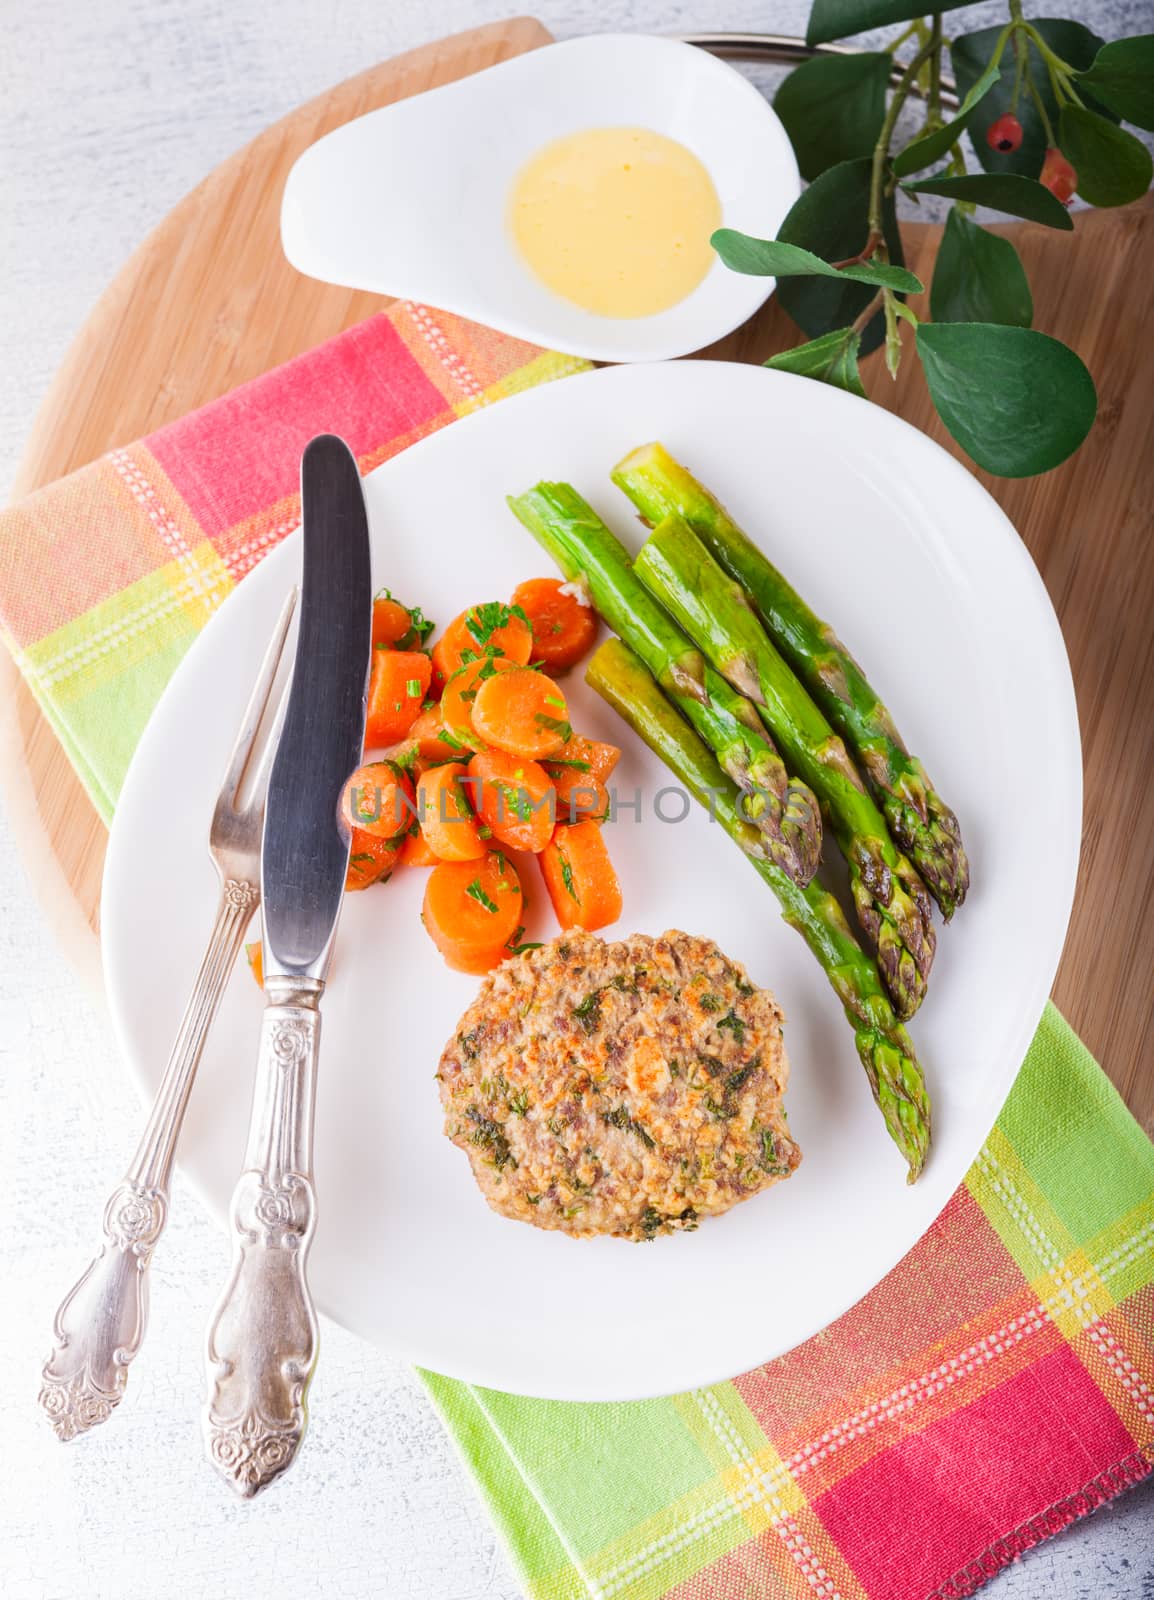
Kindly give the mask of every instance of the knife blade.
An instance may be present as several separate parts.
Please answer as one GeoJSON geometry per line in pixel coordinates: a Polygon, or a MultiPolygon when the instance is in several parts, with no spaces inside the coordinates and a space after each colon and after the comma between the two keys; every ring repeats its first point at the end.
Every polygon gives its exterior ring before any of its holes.
{"type": "Polygon", "coordinates": [[[348,830],[339,820],[339,799],[346,779],[360,763],[364,731],[366,682],[371,652],[372,599],[367,515],[357,463],[344,441],[333,435],[320,435],[306,447],[301,464],[303,559],[299,629],[292,682],[285,719],[268,786],[262,852],[265,972],[323,978],[342,901],[350,846],[348,830]]]}
{"type": "Polygon", "coordinates": [[[312,1136],[320,1020],[319,1006],[343,897],[351,839],[338,808],[343,785],[361,760],[371,645],[372,597],[367,517],[357,463],[342,439],[322,434],[307,445],[301,463],[303,569],[298,639],[288,704],[268,787],[262,847],[265,997],[247,1150],[230,1211],[235,1243],[230,1277],[210,1323],[207,1338],[208,1398],[203,1414],[209,1459],[245,1499],[260,1491],[293,1464],[307,1425],[307,1394],[316,1361],[317,1327],[306,1272],[315,1223],[312,1136]]]}

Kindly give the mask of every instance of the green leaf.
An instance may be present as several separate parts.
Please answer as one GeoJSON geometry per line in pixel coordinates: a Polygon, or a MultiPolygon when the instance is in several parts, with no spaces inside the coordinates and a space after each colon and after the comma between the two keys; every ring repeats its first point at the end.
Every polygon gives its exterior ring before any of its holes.
{"type": "MultiPolygon", "coordinates": [[[[815,0],[810,16],[807,31],[807,43],[811,45],[826,42],[898,22],[909,21],[924,14],[924,0],[815,0]]],[[[946,0],[940,9],[946,11],[968,4],[971,0],[946,0]]]]}
{"type": "Polygon", "coordinates": [[[1134,135],[1086,109],[1068,104],[1062,108],[1058,135],[1060,148],[1077,172],[1077,193],[1093,206],[1106,207],[1126,205],[1141,197],[1150,185],[1154,165],[1149,151],[1134,135]]]}
{"type": "Polygon", "coordinates": [[[839,278],[905,293],[920,293],[924,287],[919,279],[905,268],[871,260],[839,268],[810,251],[796,245],[779,241],[758,239],[730,229],[719,229],[711,236],[711,243],[727,267],[742,274],[775,277],[814,276],[839,278]]]}
{"type": "Polygon", "coordinates": [[[1073,223],[1065,206],[1037,180],[1010,173],[986,173],[949,177],[941,175],[901,185],[907,193],[927,193],[983,205],[995,210],[1041,223],[1056,229],[1072,230],[1073,223]]]}
{"type": "Polygon", "coordinates": [[[900,178],[934,164],[954,145],[965,129],[971,115],[979,103],[1001,77],[1000,68],[991,65],[971,87],[959,107],[957,115],[949,122],[913,141],[900,152],[893,161],[893,171],[900,178]]]}
{"type": "Polygon", "coordinates": [[[1026,273],[1012,242],[977,225],[955,206],[949,213],[936,260],[930,298],[931,316],[935,322],[980,322],[1030,327],[1033,311],[1032,298],[1026,273]]]}
{"type": "Polygon", "coordinates": [[[1154,34],[1113,41],[1103,45],[1089,67],[1078,74],[1080,87],[1092,90],[1097,98],[1123,119],[1143,129],[1154,129],[1154,34]]]}
{"type": "MultiPolygon", "coordinates": [[[[829,168],[802,193],[779,228],[778,242],[792,243],[810,251],[828,262],[848,258],[862,249],[868,233],[868,208],[871,162],[867,157],[829,168]]],[[[839,281],[818,277],[784,278],[778,286],[777,300],[810,339],[853,322],[873,297],[873,289],[844,278],[839,281]]],[[[905,261],[892,196],[883,205],[883,226],[891,264],[905,261]]],[[[880,310],[864,332],[860,355],[869,354],[884,338],[884,323],[880,310]]]]}
{"type": "Polygon", "coordinates": [[[871,154],[884,120],[886,93],[893,58],[885,52],[865,52],[855,55],[818,56],[803,63],[785,78],[774,99],[774,107],[792,142],[803,178],[810,181],[841,161],[871,154]]]}
{"type": "Polygon", "coordinates": [[[824,334],[817,339],[771,357],[763,364],[768,368],[791,373],[828,383],[865,399],[866,395],[858,372],[858,354],[862,337],[851,326],[824,334]]]}
{"type": "MultiPolygon", "coordinates": [[[[1029,94],[1023,91],[1016,106],[1012,102],[1016,74],[1012,42],[1002,59],[1002,77],[984,97],[969,121],[968,129],[978,161],[985,170],[996,173],[1011,172],[1036,178],[1041,169],[1047,145],[1043,124],[1029,94]],[[1017,115],[1023,127],[1023,142],[1017,151],[1007,153],[991,149],[985,134],[996,119],[1010,110],[1017,115]]],[[[1103,44],[1101,38],[1079,23],[1058,19],[1031,19],[1031,24],[1058,55],[1075,68],[1088,68],[1103,44]]],[[[997,25],[959,37],[951,44],[951,58],[959,94],[965,98],[984,73],[1003,29],[997,25]]],[[[1028,42],[1028,56],[1032,77],[1053,126],[1057,127],[1059,110],[1054,98],[1047,68],[1034,43],[1028,42]]]]}
{"type": "Polygon", "coordinates": [[[916,343],[933,402],[947,429],[979,466],[1004,477],[1028,477],[1054,468],[1080,446],[1094,421],[1097,403],[1093,380],[1079,357],[1061,342],[1035,330],[989,323],[933,323],[919,324],[916,343]]]}

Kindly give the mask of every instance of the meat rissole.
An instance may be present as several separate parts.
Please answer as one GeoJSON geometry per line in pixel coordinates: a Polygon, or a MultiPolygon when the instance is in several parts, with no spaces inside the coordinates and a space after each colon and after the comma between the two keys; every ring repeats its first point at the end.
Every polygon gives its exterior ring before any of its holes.
{"type": "Polygon", "coordinates": [[[780,1008],[772,995],[749,984],[744,971],[707,940],[671,930],[658,939],[638,934],[613,944],[577,931],[508,961],[487,977],[442,1055],[438,1075],[447,1136],[466,1153],[487,1203],[502,1215],[581,1237],[606,1234],[638,1240],[690,1228],[790,1175],[801,1156],[788,1131],[781,1101],[788,1077],[780,1008]]]}

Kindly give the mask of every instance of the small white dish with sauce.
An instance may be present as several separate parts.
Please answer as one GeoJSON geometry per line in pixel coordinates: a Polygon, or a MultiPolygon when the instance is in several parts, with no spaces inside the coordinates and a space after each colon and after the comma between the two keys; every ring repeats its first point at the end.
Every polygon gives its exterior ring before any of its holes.
{"type": "MultiPolygon", "coordinates": [[[[709,223],[772,238],[801,190],[797,165],[784,128],[763,96],[735,70],[700,49],[670,39],[624,34],[584,37],[536,50],[451,84],[377,110],[336,129],[304,152],[290,172],[282,202],[281,239],[289,262],[306,275],[345,286],[426,302],[538,344],[600,361],[625,362],[669,359],[701,349],[748,320],[773,290],[773,280],[736,275],[701,250],[700,232],[709,223]],[[632,292],[615,303],[624,315],[588,309],[546,283],[523,249],[535,204],[545,232],[552,233],[565,209],[524,187],[533,167],[548,180],[549,148],[589,156],[579,135],[599,135],[601,160],[610,129],[618,152],[629,135],[640,135],[642,156],[671,162],[641,198],[659,216],[666,196],[685,207],[686,237],[670,217],[667,255],[656,251],[653,300],[666,305],[639,316],[636,263],[632,292]],[[697,254],[705,275],[678,298],[695,276],[674,250],[697,254]]],[[[639,244],[624,215],[621,228],[602,232],[607,254],[639,244]]],[[[608,273],[589,292],[603,308],[614,304],[608,273]]],[[[547,265],[557,280],[556,251],[547,265]]]]}

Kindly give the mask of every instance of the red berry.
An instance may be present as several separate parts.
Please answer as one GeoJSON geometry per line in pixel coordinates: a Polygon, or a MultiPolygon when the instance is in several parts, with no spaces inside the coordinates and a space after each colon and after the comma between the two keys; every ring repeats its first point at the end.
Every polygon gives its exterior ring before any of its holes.
{"type": "Polygon", "coordinates": [[[986,139],[990,148],[1001,153],[1010,153],[1019,149],[1023,140],[1023,130],[1019,119],[1011,113],[1005,113],[996,119],[987,130],[986,139]]]}
{"type": "Polygon", "coordinates": [[[1077,187],[1078,179],[1076,170],[1057,147],[1050,147],[1046,153],[1039,180],[1043,185],[1049,189],[1062,204],[1069,206],[1077,187]]]}

